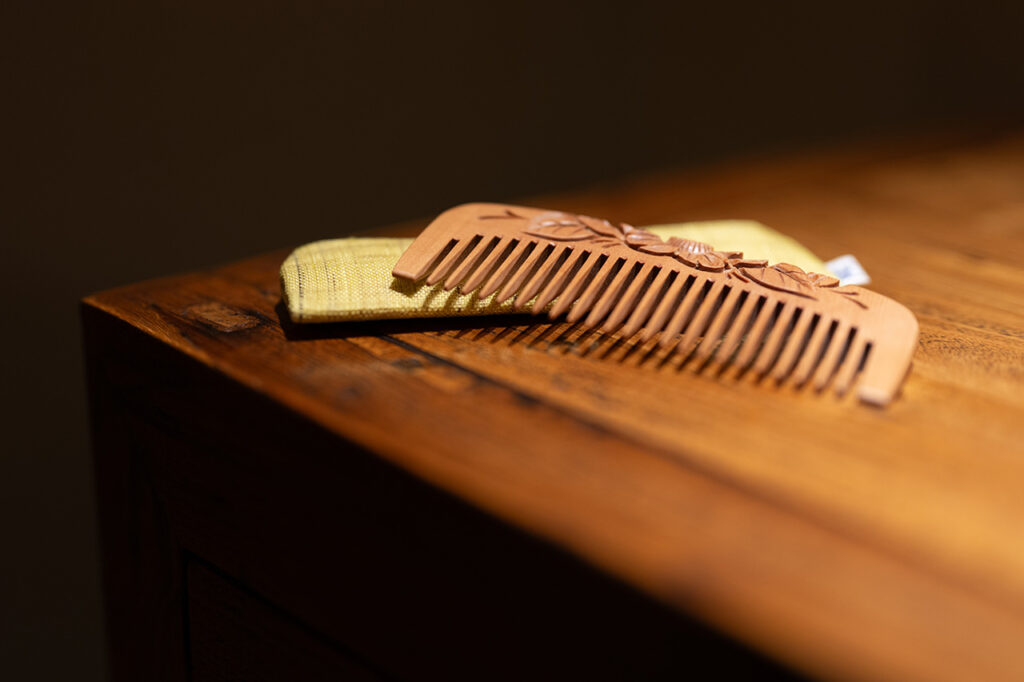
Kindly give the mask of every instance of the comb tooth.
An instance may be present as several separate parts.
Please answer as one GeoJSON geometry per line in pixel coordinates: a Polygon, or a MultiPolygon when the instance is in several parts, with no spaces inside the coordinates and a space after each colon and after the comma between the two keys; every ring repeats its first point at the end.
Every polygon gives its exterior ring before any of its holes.
{"type": "Polygon", "coordinates": [[[418,264],[415,270],[410,271],[406,270],[404,276],[414,281],[418,281],[425,277],[434,267],[439,259],[456,244],[456,240],[450,239],[439,247],[428,251],[426,256],[422,260],[415,257],[421,254],[413,254],[413,246],[404,253],[395,269],[397,269],[402,265],[414,261],[418,264]]]}
{"type": "Polygon", "coordinates": [[[659,342],[662,347],[667,347],[675,344],[676,338],[680,331],[684,328],[692,313],[707,281],[701,277],[697,277],[693,285],[683,298],[663,332],[659,342]]]}
{"type": "Polygon", "coordinates": [[[831,341],[813,376],[813,384],[816,390],[821,391],[827,386],[833,374],[842,353],[846,348],[850,327],[850,323],[839,320],[831,341]]]}
{"type": "Polygon", "coordinates": [[[778,381],[783,381],[790,372],[798,358],[801,351],[805,346],[805,340],[809,337],[811,323],[815,315],[810,310],[804,310],[800,315],[791,332],[785,341],[776,363],[772,371],[772,376],[778,381]]]}
{"type": "Polygon", "coordinates": [[[465,293],[470,293],[480,285],[492,272],[496,266],[513,244],[512,238],[502,238],[494,247],[489,255],[484,259],[479,268],[471,275],[467,281],[463,283],[462,290],[465,293]]]}
{"type": "Polygon", "coordinates": [[[723,281],[717,279],[713,284],[694,315],[690,324],[679,343],[679,347],[684,350],[691,349],[700,338],[715,313],[720,311],[720,301],[725,285],[723,281]]]}
{"type": "Polygon", "coordinates": [[[549,257],[537,268],[535,273],[525,282],[514,303],[515,309],[520,309],[531,300],[548,280],[552,273],[563,266],[572,250],[569,245],[556,246],[549,257]]]}
{"type": "Polygon", "coordinates": [[[468,238],[458,242],[433,270],[426,279],[426,284],[431,285],[435,285],[447,276],[452,268],[458,263],[461,258],[474,244],[474,239],[468,238]]]}
{"type": "Polygon", "coordinates": [[[761,340],[765,333],[767,327],[771,323],[780,304],[771,298],[766,298],[765,302],[742,343],[736,359],[736,366],[743,368],[747,367],[753,359],[760,346],[761,340]]]}
{"type": "Polygon", "coordinates": [[[687,286],[693,288],[698,286],[696,279],[692,279],[685,273],[679,272],[675,280],[659,303],[650,319],[644,327],[643,333],[641,338],[642,342],[648,341],[661,331],[665,323],[681,298],[687,286]]]}
{"type": "Polygon", "coordinates": [[[588,327],[596,327],[618,300],[619,293],[631,280],[633,273],[637,270],[636,266],[628,261],[625,261],[621,268],[610,284],[601,294],[594,304],[584,323],[588,327]]]}
{"type": "MultiPolygon", "coordinates": [[[[612,309],[601,330],[609,333],[615,331],[634,307],[633,305],[650,278],[652,273],[659,267],[651,263],[645,263],[612,309]]],[[[626,337],[632,335],[627,333],[626,337]]]]}
{"type": "Polygon", "coordinates": [[[777,355],[780,348],[784,342],[797,308],[792,301],[786,301],[782,310],[754,362],[753,369],[759,375],[765,374],[771,366],[777,355]]]}
{"type": "Polygon", "coordinates": [[[659,273],[635,307],[633,313],[621,331],[623,337],[628,338],[632,336],[640,329],[651,314],[657,302],[663,293],[674,271],[669,268],[665,267],[659,273]]]}
{"type": "Polygon", "coordinates": [[[576,255],[575,250],[570,250],[570,255],[563,266],[555,274],[538,295],[532,310],[532,314],[538,314],[565,289],[575,273],[582,269],[585,262],[590,254],[584,251],[576,255]]]}
{"type": "Polygon", "coordinates": [[[567,322],[574,323],[580,319],[590,308],[596,298],[609,278],[614,267],[624,259],[609,257],[600,268],[595,276],[585,288],[583,292],[570,311],[567,317],[567,322]]]}
{"type": "Polygon", "coordinates": [[[453,269],[451,273],[445,281],[444,286],[444,290],[451,290],[466,278],[475,269],[494,241],[494,239],[486,240],[482,239],[467,252],[465,257],[460,266],[453,269]]]}
{"type": "Polygon", "coordinates": [[[478,294],[480,298],[486,298],[495,292],[516,268],[516,266],[533,243],[527,240],[521,240],[515,247],[498,265],[495,271],[482,286],[478,294]]]}
{"type": "Polygon", "coordinates": [[[501,289],[496,297],[495,301],[501,303],[512,297],[522,286],[524,282],[532,273],[535,267],[543,262],[554,248],[549,245],[543,245],[538,243],[523,263],[515,269],[511,276],[501,289]]]}
{"type": "Polygon", "coordinates": [[[816,366],[819,359],[824,351],[832,321],[820,315],[819,318],[803,353],[792,373],[792,381],[796,386],[801,386],[808,380],[816,366]]]}
{"type": "Polygon", "coordinates": [[[729,360],[738,344],[742,339],[748,325],[761,297],[749,292],[717,352],[717,356],[724,362],[729,360]]]}
{"type": "Polygon", "coordinates": [[[852,383],[860,367],[863,356],[868,344],[864,335],[855,329],[855,335],[846,356],[837,372],[833,385],[833,389],[840,396],[844,395],[852,383]]]}
{"type": "Polygon", "coordinates": [[[605,256],[603,261],[600,255],[587,252],[580,267],[570,280],[563,293],[559,295],[549,314],[552,319],[556,318],[565,313],[576,299],[592,274],[597,272],[603,262],[608,262],[611,259],[605,256]]]}
{"type": "Polygon", "coordinates": [[[736,308],[744,292],[742,288],[733,286],[722,303],[718,313],[705,333],[703,339],[694,351],[694,357],[699,360],[709,359],[714,353],[716,344],[722,336],[733,317],[732,313],[736,308]]]}

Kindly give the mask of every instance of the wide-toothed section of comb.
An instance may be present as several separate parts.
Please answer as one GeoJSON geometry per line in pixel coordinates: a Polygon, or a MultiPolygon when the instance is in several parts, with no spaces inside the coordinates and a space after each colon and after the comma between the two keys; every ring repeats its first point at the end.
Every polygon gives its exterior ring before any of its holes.
{"type": "Polygon", "coordinates": [[[638,344],[656,339],[657,344],[705,363],[715,362],[799,387],[809,386],[820,392],[830,386],[839,394],[847,393],[871,358],[872,342],[859,328],[843,318],[816,309],[813,301],[730,282],[694,271],[632,259],[614,251],[600,253],[563,244],[511,237],[474,235],[450,240],[428,256],[418,274],[428,282],[486,297],[496,293],[498,302],[514,298],[514,307],[540,313],[547,309],[553,319],[567,313],[567,321],[629,338],[639,335],[638,344]]]}

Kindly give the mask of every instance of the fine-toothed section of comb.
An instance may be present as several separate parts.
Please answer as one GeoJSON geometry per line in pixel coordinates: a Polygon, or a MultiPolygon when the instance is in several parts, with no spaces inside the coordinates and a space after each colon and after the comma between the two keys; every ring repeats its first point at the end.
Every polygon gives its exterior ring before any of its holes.
{"type": "MultiPolygon", "coordinates": [[[[620,297],[618,302],[612,307],[611,311],[602,326],[602,331],[609,333],[613,332],[620,327],[626,318],[635,308],[636,301],[642,297],[644,293],[651,285],[658,272],[661,268],[651,263],[644,264],[620,297]]],[[[624,338],[628,338],[632,334],[623,334],[624,338]]]]}
{"type": "Polygon", "coordinates": [[[624,258],[612,256],[599,269],[596,274],[583,290],[581,294],[570,310],[567,316],[567,321],[574,324],[590,311],[592,305],[621,269],[625,262],[624,258]]]}
{"type": "Polygon", "coordinates": [[[833,320],[819,314],[817,320],[801,357],[791,374],[791,380],[794,385],[801,387],[809,380],[824,354],[833,330],[833,320]]]}
{"type": "Polygon", "coordinates": [[[699,362],[709,361],[716,354],[718,343],[722,337],[736,323],[741,307],[748,296],[748,292],[741,287],[735,286],[728,289],[717,314],[705,333],[703,338],[693,352],[694,359],[699,362]]]}
{"type": "Polygon", "coordinates": [[[842,364],[836,373],[836,377],[833,381],[833,390],[840,395],[845,395],[852,385],[860,372],[864,368],[871,345],[863,334],[856,331],[842,364]]]}
{"type": "Polygon", "coordinates": [[[587,327],[597,327],[612,308],[623,292],[638,274],[642,266],[639,262],[632,263],[626,259],[615,277],[595,302],[584,323],[587,327]]]}
{"type": "Polygon", "coordinates": [[[866,363],[867,357],[870,352],[870,345],[864,334],[855,328],[852,343],[844,361],[836,374],[833,384],[833,390],[840,396],[844,395],[853,384],[857,375],[866,363]]]}
{"type": "Polygon", "coordinates": [[[678,341],[678,335],[686,326],[698,306],[703,300],[708,291],[712,286],[712,282],[702,277],[698,277],[682,300],[662,332],[658,342],[663,347],[675,347],[678,341]]]}
{"type": "Polygon", "coordinates": [[[811,380],[816,391],[822,391],[829,383],[843,355],[847,350],[849,344],[850,324],[844,320],[837,320],[837,324],[828,347],[811,380]]]}
{"type": "Polygon", "coordinates": [[[791,301],[786,301],[780,313],[752,365],[753,371],[759,376],[764,376],[772,366],[776,359],[783,343],[791,332],[795,317],[798,312],[798,307],[791,301]]]}
{"type": "Polygon", "coordinates": [[[528,240],[516,240],[516,245],[504,260],[498,266],[493,273],[485,282],[478,291],[478,296],[482,299],[491,295],[515,272],[519,264],[534,247],[534,243],[528,240]]]}
{"type": "Polygon", "coordinates": [[[479,266],[461,286],[462,293],[470,293],[483,283],[487,277],[491,275],[497,265],[505,261],[518,242],[517,240],[510,238],[500,238],[479,266]]]}
{"type": "Polygon", "coordinates": [[[743,372],[754,359],[771,328],[779,314],[783,304],[771,298],[766,298],[751,326],[744,338],[735,358],[735,367],[743,372]]]}
{"type": "Polygon", "coordinates": [[[449,291],[464,281],[489,255],[499,240],[496,236],[488,239],[481,238],[476,245],[467,252],[460,265],[452,269],[451,273],[444,283],[444,289],[449,291]]]}
{"type": "Polygon", "coordinates": [[[748,332],[751,326],[757,318],[757,314],[764,305],[766,298],[749,291],[741,306],[716,352],[717,361],[722,364],[729,363],[733,355],[748,332]]]}
{"type": "Polygon", "coordinates": [[[695,285],[697,279],[694,275],[690,275],[680,272],[659,302],[658,301],[650,320],[644,325],[641,341],[645,343],[661,332],[672,311],[677,309],[682,300],[695,285]]]}
{"type": "Polygon", "coordinates": [[[543,262],[538,264],[534,272],[525,282],[517,295],[513,305],[515,309],[520,310],[554,277],[558,270],[562,268],[572,252],[572,247],[559,245],[555,247],[553,252],[543,262]]]}
{"type": "Polygon", "coordinates": [[[811,327],[816,315],[811,310],[798,310],[798,318],[787,338],[770,375],[777,381],[782,382],[788,376],[806,347],[811,331],[811,327]]]}
{"type": "Polygon", "coordinates": [[[607,254],[588,254],[588,258],[572,277],[563,293],[558,296],[550,312],[550,317],[554,319],[565,313],[576,300],[582,290],[586,288],[598,273],[604,268],[605,264],[613,262],[607,254]]]}
{"type": "Polygon", "coordinates": [[[541,290],[536,299],[531,312],[539,315],[544,309],[550,303],[564,291],[572,279],[583,266],[591,254],[586,251],[577,252],[571,248],[568,252],[568,258],[565,265],[557,269],[552,278],[541,290]]]}
{"type": "Polygon", "coordinates": [[[509,299],[517,293],[523,284],[548,257],[554,251],[554,244],[534,244],[524,261],[512,272],[510,277],[498,292],[495,301],[501,303],[509,299]]]}
{"type": "Polygon", "coordinates": [[[672,283],[679,275],[677,271],[667,268],[656,268],[657,273],[652,273],[653,280],[640,297],[635,309],[621,331],[622,335],[627,338],[631,337],[639,331],[652,313],[658,301],[660,301],[672,283]]]}
{"type": "Polygon", "coordinates": [[[730,288],[722,280],[715,280],[700,305],[696,310],[677,347],[685,353],[692,351],[720,310],[723,302],[730,292],[730,288]]]}
{"type": "Polygon", "coordinates": [[[427,285],[433,286],[444,279],[451,271],[461,263],[466,254],[481,241],[482,237],[476,235],[472,237],[460,240],[455,240],[458,242],[439,263],[427,277],[426,280],[427,285]]]}
{"type": "MultiPolygon", "coordinates": [[[[421,260],[417,258],[418,264],[413,272],[409,273],[409,277],[414,281],[418,281],[422,279],[436,267],[455,247],[458,242],[456,239],[449,239],[439,248],[421,260]]],[[[402,258],[406,258],[405,254],[402,258]]]]}

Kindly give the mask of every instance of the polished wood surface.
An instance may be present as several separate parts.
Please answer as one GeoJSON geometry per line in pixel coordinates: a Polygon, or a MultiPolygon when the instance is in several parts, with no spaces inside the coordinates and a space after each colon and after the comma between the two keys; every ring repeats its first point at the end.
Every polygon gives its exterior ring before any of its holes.
{"type": "MultiPolygon", "coordinates": [[[[743,376],[721,375],[636,352],[614,339],[524,317],[297,326],[283,319],[276,271],[286,253],[270,254],[208,272],[158,280],[97,294],[85,301],[86,319],[97,358],[116,327],[139,330],[173,354],[231,380],[243,393],[261,396],[436,489],[594,567],[598,572],[800,671],[822,678],[904,679],[1020,679],[1024,674],[1024,496],[1019,492],[1024,475],[1024,132],[1005,130],[969,135],[879,143],[813,155],[658,176],[578,194],[532,198],[528,203],[642,224],[717,218],[754,218],[796,238],[824,258],[853,252],[874,279],[871,288],[908,306],[920,321],[920,343],[901,395],[885,410],[743,376]]],[[[393,228],[388,233],[414,233],[424,221],[393,228]]],[[[93,361],[93,377],[107,371],[93,361]]]]}

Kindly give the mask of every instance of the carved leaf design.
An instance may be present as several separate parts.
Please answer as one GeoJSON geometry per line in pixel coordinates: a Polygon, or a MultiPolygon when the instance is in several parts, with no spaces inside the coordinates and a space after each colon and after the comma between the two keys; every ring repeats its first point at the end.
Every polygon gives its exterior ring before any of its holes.
{"type": "Polygon", "coordinates": [[[600,220],[589,216],[579,215],[577,217],[580,222],[595,233],[603,236],[622,239],[622,231],[612,223],[606,220],[600,220]]]}
{"type": "Polygon", "coordinates": [[[714,250],[712,246],[702,242],[675,237],[671,237],[668,242],[677,247],[678,253],[686,253],[695,254],[706,253],[714,250]]]}
{"type": "Polygon", "coordinates": [[[625,239],[627,244],[635,248],[649,244],[659,244],[663,243],[660,238],[652,233],[635,229],[627,233],[625,239]]]}
{"type": "Polygon", "coordinates": [[[685,249],[677,248],[674,254],[677,259],[693,267],[697,267],[708,270],[718,271],[723,270],[726,266],[727,262],[721,253],[712,250],[704,252],[691,252],[685,249]]]}
{"type": "Polygon", "coordinates": [[[822,288],[828,288],[837,287],[839,284],[839,280],[833,276],[819,273],[808,273],[808,277],[812,285],[822,288]]]}
{"type": "Polygon", "coordinates": [[[726,264],[726,260],[721,253],[713,251],[708,252],[695,255],[697,266],[708,270],[719,271],[725,268],[726,264]]]}
{"type": "Polygon", "coordinates": [[[675,251],[675,247],[669,244],[662,242],[657,243],[650,243],[644,244],[639,247],[640,251],[648,253],[661,255],[670,254],[675,251]]]}
{"type": "Polygon", "coordinates": [[[590,239],[594,237],[593,233],[583,224],[575,220],[563,219],[547,219],[539,221],[536,225],[532,225],[525,231],[531,235],[555,241],[576,241],[590,239]]]}
{"type": "Polygon", "coordinates": [[[788,264],[780,264],[770,267],[762,267],[744,268],[743,272],[755,281],[770,288],[813,298],[813,288],[808,280],[805,272],[796,266],[788,264]]]}
{"type": "MultiPolygon", "coordinates": [[[[796,265],[781,263],[769,266],[766,260],[744,258],[742,253],[737,251],[717,251],[710,245],[699,241],[675,237],[664,240],[652,233],[625,223],[614,223],[589,216],[552,212],[548,212],[534,217],[525,233],[553,241],[589,241],[602,248],[625,245],[644,253],[671,256],[691,267],[712,271],[728,270],[728,276],[746,282],[752,281],[769,288],[815,299],[815,292],[822,289],[842,295],[853,303],[865,307],[856,297],[856,291],[840,287],[838,279],[830,275],[818,273],[808,273],[796,265]]],[[[522,218],[507,208],[503,215],[482,215],[480,219],[522,218]]]]}
{"type": "Polygon", "coordinates": [[[748,259],[742,258],[742,254],[738,257],[729,259],[730,265],[737,268],[744,268],[763,267],[767,266],[768,262],[767,260],[755,259],[748,259]]]}

